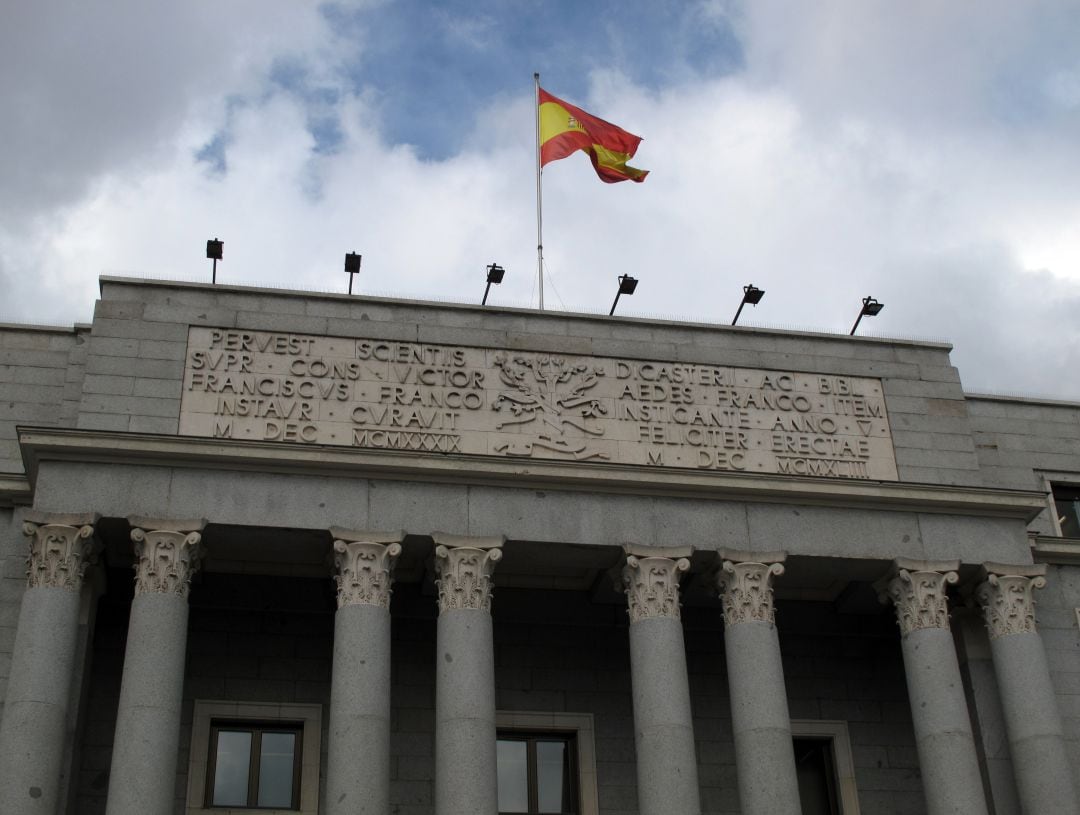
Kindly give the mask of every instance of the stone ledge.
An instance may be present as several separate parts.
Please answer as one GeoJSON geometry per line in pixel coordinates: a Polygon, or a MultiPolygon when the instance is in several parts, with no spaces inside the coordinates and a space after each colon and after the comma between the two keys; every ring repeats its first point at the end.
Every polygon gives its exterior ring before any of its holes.
{"type": "Polygon", "coordinates": [[[1030,521],[1046,508],[1045,493],[1035,491],[770,475],[751,475],[712,471],[649,468],[578,462],[504,460],[496,457],[443,455],[267,442],[254,442],[109,431],[18,427],[19,442],[31,486],[35,483],[39,461],[76,461],[301,474],[435,481],[463,484],[755,502],[795,504],[1008,518],[1030,521]]]}

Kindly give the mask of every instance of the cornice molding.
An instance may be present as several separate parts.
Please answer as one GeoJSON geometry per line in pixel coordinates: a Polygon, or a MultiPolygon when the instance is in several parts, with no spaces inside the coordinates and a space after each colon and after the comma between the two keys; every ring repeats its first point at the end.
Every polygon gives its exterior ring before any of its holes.
{"type": "Polygon", "coordinates": [[[32,503],[32,489],[30,480],[23,474],[0,474],[0,507],[7,508],[18,506],[28,505],[32,503]]]}
{"type": "Polygon", "coordinates": [[[1047,506],[1042,492],[886,482],[700,471],[552,461],[518,462],[495,457],[442,455],[364,449],[100,431],[20,427],[19,439],[30,482],[35,484],[40,461],[81,461],[267,472],[432,481],[460,484],[589,491],[606,493],[744,501],[1000,517],[1029,521],[1047,506]]]}

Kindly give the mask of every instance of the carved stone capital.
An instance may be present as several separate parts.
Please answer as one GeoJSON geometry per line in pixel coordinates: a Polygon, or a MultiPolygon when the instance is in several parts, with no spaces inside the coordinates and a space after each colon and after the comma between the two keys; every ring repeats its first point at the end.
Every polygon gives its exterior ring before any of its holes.
{"type": "Polygon", "coordinates": [[[1022,566],[1011,566],[987,562],[983,568],[983,579],[976,588],[975,595],[981,605],[990,639],[994,639],[1011,634],[1034,633],[1036,628],[1034,590],[1046,587],[1045,564],[1022,566]]]}
{"type": "Polygon", "coordinates": [[[752,621],[775,623],[775,613],[773,599],[772,578],[783,574],[786,554],[781,552],[754,555],[750,553],[721,553],[722,563],[717,576],[717,583],[724,609],[725,624],[729,626],[752,621]]]}
{"type": "Polygon", "coordinates": [[[917,561],[899,558],[894,563],[891,573],[876,584],[881,602],[893,602],[902,636],[918,630],[937,628],[946,630],[950,629],[946,588],[948,584],[956,584],[958,576],[959,561],[917,561]]]}
{"type": "Polygon", "coordinates": [[[351,605],[372,605],[389,609],[392,590],[392,572],[396,559],[402,550],[401,542],[404,536],[403,532],[371,533],[347,530],[334,527],[330,531],[334,539],[333,548],[336,571],[337,603],[339,608],[351,605]]]}
{"type": "Polygon", "coordinates": [[[100,546],[94,535],[94,527],[99,517],[95,514],[69,515],[49,515],[42,513],[28,513],[23,524],[23,534],[30,538],[30,552],[27,558],[27,584],[29,588],[60,588],[75,591],[80,590],[87,569],[96,562],[100,546]]]}
{"type": "Polygon", "coordinates": [[[199,568],[203,553],[201,541],[205,520],[175,521],[141,518],[129,518],[136,559],[134,565],[136,595],[150,593],[173,594],[186,599],[189,593],[191,579],[199,568]]]}
{"type": "Polygon", "coordinates": [[[438,577],[436,581],[440,613],[455,609],[468,609],[490,611],[492,588],[492,575],[495,566],[502,557],[501,548],[505,539],[500,537],[476,538],[434,533],[435,549],[435,566],[438,577]]]}
{"type": "Polygon", "coordinates": [[[679,576],[690,568],[688,556],[693,550],[688,548],[683,556],[663,556],[670,554],[684,554],[659,550],[657,554],[647,554],[648,550],[624,545],[626,561],[622,571],[623,588],[627,597],[629,617],[631,624],[647,618],[662,618],[681,619],[679,576]]]}

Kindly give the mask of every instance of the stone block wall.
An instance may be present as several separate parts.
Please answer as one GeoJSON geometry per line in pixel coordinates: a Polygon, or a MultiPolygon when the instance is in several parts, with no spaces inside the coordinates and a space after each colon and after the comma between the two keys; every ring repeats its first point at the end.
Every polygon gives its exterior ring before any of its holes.
{"type": "Polygon", "coordinates": [[[1,717],[11,663],[11,656],[21,601],[26,582],[26,540],[21,533],[21,513],[11,508],[0,508],[0,715],[1,717]]]}
{"type": "Polygon", "coordinates": [[[0,473],[23,473],[23,465],[16,435],[18,425],[70,426],[81,392],[81,361],[84,354],[88,326],[77,326],[71,329],[10,325],[0,325],[0,473]]]}

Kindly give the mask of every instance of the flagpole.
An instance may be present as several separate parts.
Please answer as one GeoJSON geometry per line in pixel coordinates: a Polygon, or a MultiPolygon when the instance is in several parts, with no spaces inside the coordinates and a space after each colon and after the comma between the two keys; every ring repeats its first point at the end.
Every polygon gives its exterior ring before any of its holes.
{"type": "Polygon", "coordinates": [[[534,105],[536,129],[536,196],[537,200],[538,272],[539,310],[544,310],[543,265],[542,212],[541,159],[539,96],[540,88],[539,73],[534,73],[534,105]]]}

